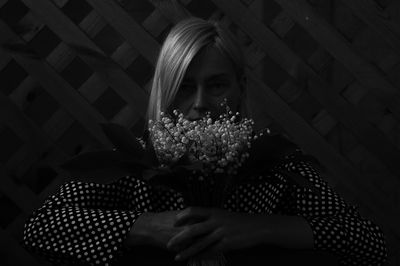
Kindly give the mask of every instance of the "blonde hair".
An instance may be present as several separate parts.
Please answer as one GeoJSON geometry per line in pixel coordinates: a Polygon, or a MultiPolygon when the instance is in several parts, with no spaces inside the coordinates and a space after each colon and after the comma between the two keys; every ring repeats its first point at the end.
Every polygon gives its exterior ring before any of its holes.
{"type": "Polygon", "coordinates": [[[216,48],[231,60],[237,75],[238,79],[244,74],[244,59],[242,49],[235,39],[222,25],[215,21],[209,21],[194,17],[190,17],[179,22],[172,28],[165,40],[160,51],[157,62],[153,78],[147,114],[148,118],[154,121],[159,120],[160,116],[160,111],[166,112],[169,107],[172,103],[176,95],[182,80],[190,63],[197,53],[204,47],[211,46],[216,48]]]}

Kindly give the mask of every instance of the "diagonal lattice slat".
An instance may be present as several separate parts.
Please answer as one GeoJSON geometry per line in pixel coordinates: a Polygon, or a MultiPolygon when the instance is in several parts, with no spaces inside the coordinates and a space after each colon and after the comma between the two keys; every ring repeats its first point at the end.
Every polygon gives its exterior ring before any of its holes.
{"type": "Polygon", "coordinates": [[[174,24],[191,14],[203,17],[220,19],[239,39],[245,50],[249,80],[249,97],[253,107],[252,114],[260,128],[267,126],[287,134],[306,151],[315,156],[327,167],[326,177],[338,191],[361,207],[363,211],[383,225],[391,251],[391,265],[396,265],[400,258],[395,255],[399,248],[399,205],[400,169],[397,162],[400,155],[400,110],[398,70],[400,66],[398,24],[393,16],[400,8],[397,1],[385,1],[385,7],[378,7],[378,0],[361,1],[325,0],[318,1],[201,0],[0,0],[0,127],[1,145],[5,146],[0,152],[0,202],[10,210],[1,222],[0,244],[9,255],[19,264],[42,265],[19,245],[23,223],[29,213],[63,182],[71,178],[63,175],[56,165],[66,158],[84,151],[107,147],[111,145],[99,129],[98,122],[111,121],[125,126],[139,134],[143,129],[151,77],[158,51],[165,35],[174,24]]]}

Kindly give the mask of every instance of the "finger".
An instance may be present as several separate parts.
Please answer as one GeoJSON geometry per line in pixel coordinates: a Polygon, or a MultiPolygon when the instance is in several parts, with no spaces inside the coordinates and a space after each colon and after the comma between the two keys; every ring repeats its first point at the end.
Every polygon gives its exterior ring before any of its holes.
{"type": "Polygon", "coordinates": [[[184,260],[199,253],[214,243],[218,242],[221,238],[221,234],[216,230],[210,234],[196,242],[195,243],[179,253],[175,258],[177,260],[184,260]]]}
{"type": "Polygon", "coordinates": [[[187,229],[184,230],[180,232],[169,240],[167,244],[167,249],[176,251],[181,249],[188,245],[190,241],[202,235],[207,234],[212,231],[215,230],[215,226],[211,223],[209,222],[205,222],[203,223],[197,223],[193,225],[188,226],[187,229]]]}
{"type": "Polygon", "coordinates": [[[196,207],[188,207],[176,215],[174,226],[180,226],[191,221],[198,220],[202,221],[208,218],[210,214],[210,210],[206,208],[196,207]]]}
{"type": "Polygon", "coordinates": [[[223,251],[222,247],[222,243],[221,239],[220,239],[201,251],[201,252],[195,255],[196,258],[206,258],[223,251]]]}

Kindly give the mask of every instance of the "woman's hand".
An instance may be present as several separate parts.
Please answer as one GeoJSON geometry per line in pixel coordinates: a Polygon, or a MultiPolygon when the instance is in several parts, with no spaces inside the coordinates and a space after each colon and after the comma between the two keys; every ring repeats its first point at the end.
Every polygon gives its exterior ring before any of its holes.
{"type": "Polygon", "coordinates": [[[200,254],[206,254],[231,250],[241,249],[257,245],[262,242],[262,238],[266,229],[266,223],[267,216],[254,214],[230,212],[226,210],[215,208],[189,207],[177,214],[175,224],[173,225],[183,229],[170,239],[167,245],[167,249],[177,252],[176,260],[184,260],[192,256],[200,254]],[[193,222],[188,225],[189,220],[193,222]]]}
{"type": "MultiPolygon", "coordinates": [[[[177,227],[173,225],[177,222],[178,214],[183,211],[177,210],[175,211],[167,211],[155,213],[153,212],[148,212],[142,213],[139,217],[135,222],[132,228],[129,236],[127,240],[127,244],[132,246],[145,244],[158,247],[163,249],[167,249],[167,244],[170,239],[181,232],[186,228],[182,227],[177,227]]],[[[202,219],[196,218],[194,219],[185,219],[186,226],[191,224],[189,223],[198,222],[202,219]]]]}
{"type": "Polygon", "coordinates": [[[176,219],[176,215],[181,211],[178,210],[176,211],[168,211],[156,213],[150,212],[145,212],[141,214],[135,222],[132,228],[129,236],[127,241],[129,245],[142,245],[142,244],[154,246],[164,249],[166,249],[166,246],[171,237],[172,237],[182,230],[173,226],[176,219]]]}
{"type": "Polygon", "coordinates": [[[207,255],[213,253],[222,252],[233,250],[243,249],[262,244],[278,246],[283,248],[298,249],[313,249],[313,236],[312,231],[308,223],[304,218],[297,216],[289,216],[258,214],[241,213],[233,212],[217,208],[189,207],[183,210],[154,213],[143,213],[136,222],[131,233],[130,239],[139,243],[141,238],[146,240],[140,242],[157,246],[178,253],[176,260],[183,260],[196,255],[207,255]]]}

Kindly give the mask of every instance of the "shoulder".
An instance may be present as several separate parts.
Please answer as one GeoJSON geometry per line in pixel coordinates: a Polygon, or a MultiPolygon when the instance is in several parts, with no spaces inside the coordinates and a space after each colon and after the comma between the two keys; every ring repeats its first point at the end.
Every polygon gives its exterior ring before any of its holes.
{"type": "Polygon", "coordinates": [[[270,140],[269,143],[269,149],[274,156],[278,158],[284,158],[292,155],[301,153],[301,151],[298,145],[296,144],[285,135],[283,134],[277,134],[269,136],[270,140]]]}
{"type": "Polygon", "coordinates": [[[129,188],[133,188],[145,186],[148,186],[148,183],[134,174],[130,174],[128,175],[124,175],[119,177],[115,177],[114,180],[107,182],[99,182],[99,180],[94,178],[90,179],[88,178],[84,179],[80,178],[71,178],[67,181],[62,184],[59,189],[62,191],[69,190],[74,190],[72,191],[83,189],[90,189],[109,188],[111,189],[120,187],[129,188]]]}
{"type": "Polygon", "coordinates": [[[252,142],[250,151],[249,152],[250,157],[247,166],[256,167],[260,167],[260,164],[271,168],[271,169],[282,166],[287,167],[292,167],[306,165],[311,168],[313,168],[317,171],[325,172],[326,171],[325,167],[321,164],[317,158],[310,154],[308,154],[286,135],[282,133],[277,133],[273,134],[265,134],[252,142]]]}
{"type": "Polygon", "coordinates": [[[287,137],[282,134],[265,134],[252,140],[250,149],[248,151],[248,157],[243,164],[239,172],[241,176],[246,176],[246,180],[252,176],[264,175],[275,168],[283,163],[288,160],[288,156],[295,153],[298,149],[298,146],[287,137]]]}
{"type": "Polygon", "coordinates": [[[250,154],[259,157],[261,157],[266,160],[279,160],[284,159],[292,154],[300,151],[299,147],[285,135],[281,133],[277,133],[273,134],[265,134],[258,138],[253,141],[251,145],[250,154]]]}

